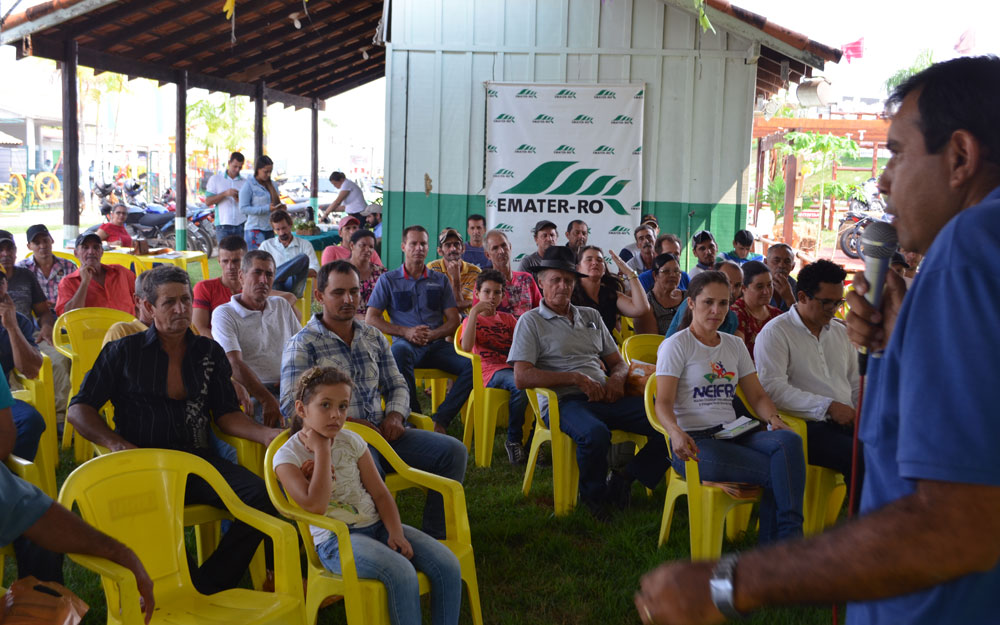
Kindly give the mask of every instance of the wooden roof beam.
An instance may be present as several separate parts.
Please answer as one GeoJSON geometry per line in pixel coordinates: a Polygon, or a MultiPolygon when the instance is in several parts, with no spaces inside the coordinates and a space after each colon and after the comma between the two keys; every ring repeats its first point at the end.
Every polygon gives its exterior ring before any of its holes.
{"type": "Polygon", "coordinates": [[[352,64],[345,67],[341,66],[333,71],[320,70],[306,74],[300,74],[295,83],[304,93],[310,93],[317,89],[316,84],[322,81],[331,79],[338,82],[348,79],[357,74],[367,72],[369,67],[376,68],[384,73],[384,49],[380,48],[377,54],[370,54],[370,58],[359,67],[358,64],[352,64]]]}
{"type": "MultiPolygon", "coordinates": [[[[181,17],[193,13],[203,13],[207,10],[215,11],[217,7],[208,4],[192,9],[190,4],[183,2],[177,4],[171,9],[164,12],[152,15],[132,24],[121,24],[121,27],[99,38],[94,37],[96,42],[92,47],[97,49],[108,50],[117,45],[125,44],[128,49],[133,49],[143,44],[130,44],[129,41],[142,34],[149,34],[154,37],[154,41],[158,41],[160,36],[154,33],[149,33],[150,29],[167,24],[171,24],[181,17]]],[[[136,3],[143,4],[141,0],[136,3]]]]}
{"type": "Polygon", "coordinates": [[[287,66],[283,68],[282,72],[286,77],[275,83],[284,87],[294,84],[299,84],[303,76],[307,77],[320,72],[324,72],[331,67],[342,66],[345,59],[356,56],[357,62],[349,64],[341,70],[348,70],[351,66],[359,64],[366,65],[371,63],[373,58],[381,54],[384,59],[384,48],[375,47],[369,52],[369,60],[362,60],[360,49],[343,46],[344,52],[336,56],[329,57],[320,62],[310,61],[304,61],[292,66],[287,66]]]}
{"type": "Polygon", "coordinates": [[[315,91],[315,97],[322,101],[330,98],[377,79],[384,76],[384,67],[378,67],[353,79],[339,83],[332,89],[315,91]]]}

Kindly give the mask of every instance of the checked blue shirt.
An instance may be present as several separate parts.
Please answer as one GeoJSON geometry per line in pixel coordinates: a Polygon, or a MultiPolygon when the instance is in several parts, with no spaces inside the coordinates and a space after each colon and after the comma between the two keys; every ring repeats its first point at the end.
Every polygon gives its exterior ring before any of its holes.
{"type": "Polygon", "coordinates": [[[387,340],[378,330],[354,319],[354,336],[350,346],[322,324],[321,314],[317,314],[296,334],[287,342],[282,359],[280,381],[280,404],[283,415],[288,418],[294,414],[296,384],[301,375],[312,366],[333,366],[349,374],[355,385],[348,411],[348,418],[364,419],[376,425],[380,424],[384,416],[381,401],[384,395],[386,402],[385,412],[399,412],[404,420],[410,415],[408,388],[406,382],[399,372],[387,340]]]}

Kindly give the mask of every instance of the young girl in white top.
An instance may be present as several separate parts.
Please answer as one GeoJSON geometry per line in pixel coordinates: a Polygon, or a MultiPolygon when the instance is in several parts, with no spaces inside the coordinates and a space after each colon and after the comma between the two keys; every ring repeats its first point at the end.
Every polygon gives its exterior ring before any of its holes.
{"type": "Polygon", "coordinates": [[[701,479],[705,481],[749,483],[764,486],[760,509],[759,541],[763,542],[802,535],[802,508],[805,477],[805,467],[802,441],[777,415],[777,410],[760,385],[753,363],[742,339],[717,332],[729,309],[729,283],[724,273],[717,271],[705,271],[692,278],[687,292],[688,308],[682,329],[660,344],[657,356],[656,417],[670,435],[673,468],[684,475],[686,459],[697,460],[701,479]],[[715,438],[718,433],[737,418],[733,406],[737,386],[741,388],[758,415],[762,415],[767,427],[760,426],[730,439],[715,438]]]}
{"type": "MultiPolygon", "coordinates": [[[[395,502],[380,476],[365,442],[358,434],[343,430],[353,385],[347,374],[333,367],[314,367],[303,374],[298,383],[291,437],[275,454],[273,463],[276,474],[287,494],[306,511],[339,520],[348,524],[358,577],[381,580],[387,590],[390,620],[393,625],[421,624],[421,613],[417,570],[425,573],[430,580],[432,622],[436,625],[453,625],[458,623],[461,600],[461,570],[457,558],[447,547],[417,529],[402,524],[395,502]]],[[[318,555],[325,567],[335,573],[342,573],[336,535],[313,525],[310,529],[318,555]]]]}

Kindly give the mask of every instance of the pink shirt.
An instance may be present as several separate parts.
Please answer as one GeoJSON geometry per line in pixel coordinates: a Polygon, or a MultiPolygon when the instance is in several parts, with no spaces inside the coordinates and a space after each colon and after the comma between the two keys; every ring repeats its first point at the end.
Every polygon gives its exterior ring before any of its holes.
{"type": "MultiPolygon", "coordinates": [[[[345,260],[350,261],[351,251],[339,244],[328,246],[324,249],[321,258],[321,264],[323,265],[336,260],[345,260]]],[[[383,265],[377,252],[373,250],[370,262],[373,265],[383,265]]]]}
{"type": "MultiPolygon", "coordinates": [[[[529,272],[513,271],[511,279],[504,288],[504,295],[497,310],[511,314],[516,318],[528,311],[538,306],[542,298],[541,294],[533,278],[529,272]]],[[[474,296],[473,300],[474,304],[478,302],[478,297],[474,296]]]]}
{"type": "MultiPolygon", "coordinates": [[[[492,316],[478,315],[476,319],[476,334],[473,352],[481,357],[482,363],[483,383],[487,385],[496,371],[507,368],[513,368],[507,362],[507,356],[512,343],[514,329],[517,322],[516,318],[508,313],[499,311],[492,316]]],[[[463,333],[469,320],[463,322],[463,333]]]]}

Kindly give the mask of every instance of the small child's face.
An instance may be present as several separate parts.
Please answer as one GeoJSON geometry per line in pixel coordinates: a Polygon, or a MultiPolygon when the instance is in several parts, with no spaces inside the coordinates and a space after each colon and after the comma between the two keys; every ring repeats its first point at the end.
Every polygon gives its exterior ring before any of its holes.
{"type": "Polygon", "coordinates": [[[304,425],[324,438],[333,439],[343,427],[346,420],[348,408],[351,396],[351,388],[346,384],[324,385],[317,387],[308,403],[296,402],[296,409],[299,415],[303,420],[304,425]]]}
{"type": "Polygon", "coordinates": [[[501,284],[488,280],[482,284],[477,293],[479,301],[484,301],[496,307],[500,305],[503,295],[503,288],[501,284]]]}

